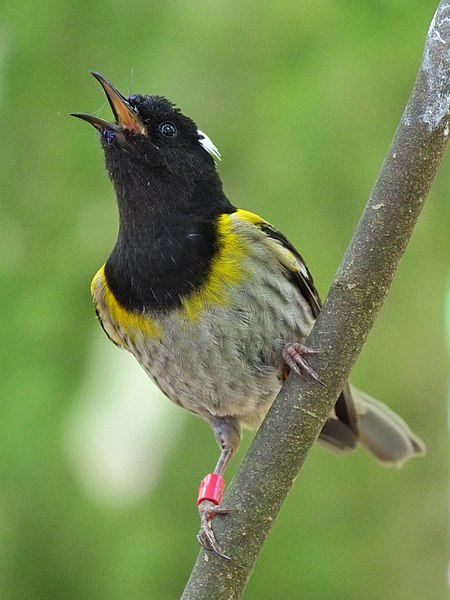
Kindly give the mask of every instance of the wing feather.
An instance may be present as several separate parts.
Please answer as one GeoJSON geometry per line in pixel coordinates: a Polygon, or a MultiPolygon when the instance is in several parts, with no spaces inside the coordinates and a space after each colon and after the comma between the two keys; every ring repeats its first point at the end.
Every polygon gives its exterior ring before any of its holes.
{"type": "MultiPolygon", "coordinates": [[[[316,319],[322,307],[319,295],[315,287],[313,279],[301,255],[287,238],[271,224],[260,217],[248,211],[238,210],[237,215],[250,222],[266,234],[271,242],[272,248],[277,255],[280,262],[288,271],[292,280],[297,286],[299,290],[310,306],[313,315],[316,319]]],[[[337,449],[342,448],[349,449],[354,446],[359,435],[358,418],[349,386],[346,384],[335,405],[335,416],[344,426],[340,429],[336,426],[329,425],[325,427],[322,437],[337,449]],[[346,425],[350,431],[345,430],[346,425]]]]}
{"type": "Polygon", "coordinates": [[[287,270],[303,296],[310,306],[312,314],[316,318],[320,312],[321,304],[319,295],[315,287],[313,279],[301,255],[287,238],[271,224],[257,215],[248,211],[239,209],[235,212],[239,217],[253,224],[266,234],[273,251],[277,256],[280,262],[287,270]]]}

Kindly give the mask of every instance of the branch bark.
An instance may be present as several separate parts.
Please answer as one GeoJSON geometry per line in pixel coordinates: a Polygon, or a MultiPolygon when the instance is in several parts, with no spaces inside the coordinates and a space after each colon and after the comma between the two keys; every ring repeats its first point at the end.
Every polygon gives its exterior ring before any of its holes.
{"type": "Polygon", "coordinates": [[[236,600],[240,597],[251,574],[263,543],[303,463],[315,441],[346,381],[388,292],[400,259],[406,247],[449,140],[450,76],[450,0],[442,0],[438,7],[428,32],[421,66],[407,105],[360,221],[336,274],[325,303],[308,341],[307,346],[320,350],[320,355],[309,361],[326,384],[325,388],[290,375],[275,401],[226,493],[222,505],[234,509],[232,513],[215,521],[214,526],[218,538],[232,560],[227,561],[201,550],[181,600],[236,600]]]}

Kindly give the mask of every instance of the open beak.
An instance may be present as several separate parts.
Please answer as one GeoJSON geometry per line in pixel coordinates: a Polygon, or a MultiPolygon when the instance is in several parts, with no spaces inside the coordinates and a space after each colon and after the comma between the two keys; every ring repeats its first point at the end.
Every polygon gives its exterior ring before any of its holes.
{"type": "Polygon", "coordinates": [[[72,113],[72,116],[83,119],[88,122],[96,128],[105,130],[118,131],[122,129],[126,129],[132,132],[144,135],[147,133],[145,126],[138,115],[122,95],[110,82],[97,72],[90,73],[100,82],[104,90],[116,120],[115,124],[107,121],[96,116],[83,113],[72,113]]]}

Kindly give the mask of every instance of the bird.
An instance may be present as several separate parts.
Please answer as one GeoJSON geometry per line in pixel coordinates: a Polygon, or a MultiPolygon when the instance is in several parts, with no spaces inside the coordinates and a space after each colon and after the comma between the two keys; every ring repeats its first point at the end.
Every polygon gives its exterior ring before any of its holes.
{"type": "MultiPolygon", "coordinates": [[[[312,277],[300,253],[276,227],[254,213],[234,206],[225,194],[217,167],[221,155],[211,139],[187,116],[164,96],[135,94],[125,97],[100,73],[91,73],[101,85],[114,115],[114,122],[84,112],[71,115],[90,123],[98,132],[107,170],[115,190],[119,219],[117,240],[110,255],[92,279],[91,290],[95,310],[103,330],[114,344],[131,352],[148,375],[171,401],[209,423],[221,451],[215,469],[201,481],[197,502],[200,520],[199,543],[224,559],[228,558],[213,531],[212,520],[228,511],[221,504],[225,469],[238,450],[244,428],[258,428],[290,372],[324,385],[307,359],[317,351],[304,345],[322,306],[312,277]]],[[[406,460],[425,453],[425,445],[396,412],[347,383],[319,436],[319,442],[339,454],[361,445],[384,465],[401,466],[406,460]]]]}

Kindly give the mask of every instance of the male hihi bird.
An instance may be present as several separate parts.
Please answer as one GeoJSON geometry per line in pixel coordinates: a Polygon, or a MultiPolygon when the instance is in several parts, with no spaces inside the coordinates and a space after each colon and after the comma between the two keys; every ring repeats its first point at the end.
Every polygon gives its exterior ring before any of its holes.
{"type": "MultiPolygon", "coordinates": [[[[130,351],[169,399],[210,423],[221,451],[215,470],[200,483],[198,502],[201,524],[198,538],[203,546],[225,557],[214,535],[210,521],[227,510],[220,507],[224,470],[239,447],[242,427],[258,428],[290,370],[322,383],[304,358],[316,352],[303,345],[319,312],[320,301],[311,276],[301,256],[283,234],[259,216],[234,207],[223,192],[215,161],[221,157],[213,143],[193,122],[164,97],[135,95],[125,98],[101,74],[93,73],[104,89],[115,118],[115,124],[89,114],[73,114],[94,126],[99,132],[109,175],[114,185],[119,209],[119,233],[110,257],[93,278],[91,289],[97,314],[104,331],[115,344],[130,351]]],[[[347,384],[318,439],[337,453],[353,449],[359,442],[384,464],[399,465],[425,450],[422,442],[396,413],[347,384]]]]}

